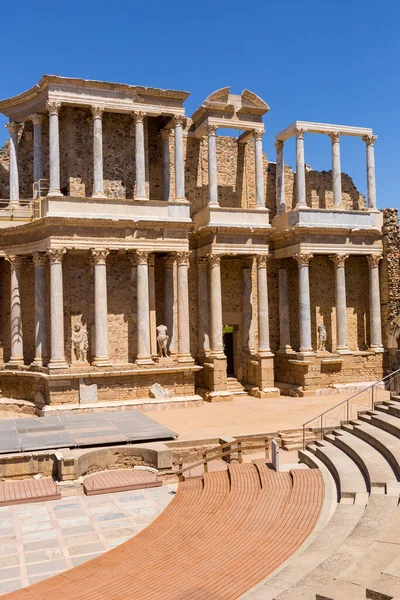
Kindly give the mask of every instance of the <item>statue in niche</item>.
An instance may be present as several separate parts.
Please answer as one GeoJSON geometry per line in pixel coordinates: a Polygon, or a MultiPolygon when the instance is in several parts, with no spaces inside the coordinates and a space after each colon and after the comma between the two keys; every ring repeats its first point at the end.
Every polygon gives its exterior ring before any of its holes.
{"type": "Polygon", "coordinates": [[[156,328],[157,334],[157,341],[159,357],[162,358],[167,358],[168,356],[167,344],[168,344],[169,337],[167,334],[167,327],[164,325],[160,325],[156,328]]]}
{"type": "Polygon", "coordinates": [[[327,351],[326,350],[327,332],[326,328],[324,324],[320,323],[318,326],[318,351],[323,352],[327,351]]]}
{"type": "Polygon", "coordinates": [[[88,340],[88,336],[86,328],[80,322],[76,321],[73,326],[73,329],[71,337],[74,361],[79,362],[83,362],[87,363],[88,340]]]}

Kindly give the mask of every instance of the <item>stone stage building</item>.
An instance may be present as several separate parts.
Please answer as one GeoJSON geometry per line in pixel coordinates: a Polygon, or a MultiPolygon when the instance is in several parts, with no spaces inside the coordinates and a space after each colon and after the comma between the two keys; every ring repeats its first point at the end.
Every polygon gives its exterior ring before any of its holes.
{"type": "Polygon", "coordinates": [[[205,399],[229,399],[243,388],[256,397],[340,389],[380,378],[386,369],[381,309],[389,301],[390,285],[379,287],[379,272],[383,249],[383,213],[376,209],[374,141],[372,129],[297,121],[276,136],[276,164],[269,162],[262,149],[263,117],[270,107],[248,89],[236,96],[226,87],[210,95],[189,119],[185,114],[186,92],[44,75],[36,86],[19,95],[0,102],[0,111],[8,117],[9,141],[0,153],[0,308],[0,384],[2,396],[33,401],[39,409],[46,405],[91,405],[101,402],[172,405],[205,399]],[[358,192],[351,179],[340,171],[340,138],[347,135],[360,138],[360,152],[366,151],[368,199],[358,192]],[[332,143],[332,172],[314,172],[305,163],[305,139],[310,134],[328,135],[332,143]],[[284,145],[296,143],[296,172],[284,165],[284,145]],[[229,128],[241,131],[238,137],[217,134],[229,128]]]}

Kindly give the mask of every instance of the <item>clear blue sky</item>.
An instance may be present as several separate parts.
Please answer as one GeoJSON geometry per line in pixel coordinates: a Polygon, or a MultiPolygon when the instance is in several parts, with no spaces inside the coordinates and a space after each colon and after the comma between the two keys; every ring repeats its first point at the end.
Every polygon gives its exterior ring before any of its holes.
{"type": "MultiPolygon", "coordinates": [[[[262,97],[272,108],[265,118],[266,133],[264,147],[270,159],[275,160],[274,135],[296,119],[371,127],[379,137],[375,145],[378,205],[400,207],[400,99],[400,37],[398,31],[400,3],[395,0],[376,2],[369,0],[236,0],[170,1],[87,0],[60,2],[18,0],[1,6],[1,28],[2,58],[0,76],[0,97],[5,98],[21,92],[38,82],[43,73],[186,90],[192,93],[185,105],[188,116],[213,90],[230,85],[233,93],[248,88],[262,97]]],[[[342,140],[342,170],[353,177],[359,189],[365,193],[365,144],[359,140],[346,138],[342,140]]],[[[325,136],[308,135],[305,139],[306,162],[318,170],[331,169],[330,140],[325,136]]],[[[6,140],[5,118],[0,115],[0,145],[6,140]]],[[[288,145],[285,160],[293,166],[294,159],[293,148],[288,145]]]]}

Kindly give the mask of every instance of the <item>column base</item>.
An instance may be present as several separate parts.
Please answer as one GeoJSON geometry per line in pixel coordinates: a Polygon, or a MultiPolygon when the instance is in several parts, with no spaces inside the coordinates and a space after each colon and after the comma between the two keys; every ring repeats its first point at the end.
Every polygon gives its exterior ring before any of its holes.
{"type": "Polygon", "coordinates": [[[188,201],[186,197],[178,197],[178,196],[174,198],[173,201],[178,202],[188,203],[188,201]]]}
{"type": "Polygon", "coordinates": [[[15,367],[24,366],[24,361],[23,357],[11,357],[8,363],[5,364],[9,367],[15,367]]]}
{"type": "Polygon", "coordinates": [[[95,357],[92,362],[92,366],[99,367],[111,366],[111,362],[109,358],[107,357],[95,357]]]}
{"type": "Polygon", "coordinates": [[[193,357],[189,354],[179,354],[178,353],[177,358],[178,363],[194,363],[194,361],[193,357]]]}
{"type": "Polygon", "coordinates": [[[226,359],[226,356],[223,351],[212,352],[212,350],[209,355],[209,358],[214,359],[226,359]]]}
{"type": "Polygon", "coordinates": [[[138,355],[140,356],[137,356],[135,363],[136,364],[140,366],[150,365],[154,365],[154,362],[150,355],[142,356],[138,355]]]}
{"type": "Polygon", "coordinates": [[[277,353],[282,354],[294,354],[296,353],[292,348],[291,346],[284,346],[286,347],[279,348],[277,352],[277,353]]]}
{"type": "Polygon", "coordinates": [[[150,199],[148,197],[144,196],[135,196],[134,199],[136,201],[149,201],[150,199]]]}
{"type": "Polygon", "coordinates": [[[315,353],[312,348],[300,348],[298,354],[300,354],[304,356],[314,356],[315,354],[315,353]]]}
{"type": "Polygon", "coordinates": [[[52,189],[54,190],[49,190],[47,194],[47,197],[55,197],[53,196],[59,197],[63,197],[63,195],[59,189],[52,189]]]}
{"type": "Polygon", "coordinates": [[[30,366],[33,367],[43,367],[43,359],[41,358],[35,358],[31,364],[30,366]]]}
{"type": "Polygon", "coordinates": [[[92,196],[92,198],[96,198],[105,199],[108,197],[103,193],[99,192],[98,193],[94,193],[92,196]]]}
{"type": "Polygon", "coordinates": [[[376,353],[383,353],[384,351],[383,345],[382,347],[381,345],[379,346],[372,345],[368,348],[371,350],[375,352],[376,353]]]}
{"type": "Polygon", "coordinates": [[[268,350],[260,351],[256,353],[256,356],[259,358],[270,358],[274,356],[270,349],[268,350]]]}
{"type": "Polygon", "coordinates": [[[48,365],[48,368],[51,369],[68,369],[69,367],[68,363],[64,360],[66,359],[51,359],[48,365]]]}
{"type": "Polygon", "coordinates": [[[352,354],[352,353],[347,346],[337,346],[334,352],[334,353],[342,355],[345,355],[352,354]]]}
{"type": "Polygon", "coordinates": [[[10,199],[9,206],[11,209],[20,207],[20,203],[19,200],[11,200],[10,199]]]}

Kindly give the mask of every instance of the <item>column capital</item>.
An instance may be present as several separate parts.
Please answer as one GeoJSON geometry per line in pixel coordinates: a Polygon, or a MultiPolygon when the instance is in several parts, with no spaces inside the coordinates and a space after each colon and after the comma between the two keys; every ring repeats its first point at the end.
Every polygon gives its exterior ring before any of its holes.
{"type": "Polygon", "coordinates": [[[160,132],[161,138],[164,140],[169,140],[170,138],[171,130],[167,129],[161,129],[160,132]]]}
{"type": "Polygon", "coordinates": [[[7,123],[6,122],[5,126],[8,130],[10,134],[17,134],[19,129],[19,125],[21,125],[17,122],[11,121],[7,123]]]}
{"type": "Polygon", "coordinates": [[[299,127],[301,128],[297,128],[294,130],[295,132],[296,139],[304,139],[304,133],[307,131],[305,130],[307,129],[299,127]]]}
{"type": "Polygon", "coordinates": [[[255,140],[262,140],[263,135],[265,134],[265,130],[263,129],[261,130],[255,130],[253,131],[253,135],[255,140]]]}
{"type": "Polygon", "coordinates": [[[186,119],[185,115],[174,115],[173,119],[174,123],[174,126],[179,126],[183,127],[185,123],[186,119]]]}
{"type": "Polygon", "coordinates": [[[177,252],[176,254],[176,258],[178,267],[182,265],[188,266],[189,264],[189,259],[190,253],[186,251],[181,251],[183,252],[177,252]]]}
{"type": "Polygon", "coordinates": [[[268,263],[269,257],[268,255],[256,255],[256,258],[257,268],[266,268],[268,263]]]}
{"type": "Polygon", "coordinates": [[[334,143],[339,142],[340,138],[340,132],[329,132],[328,134],[333,144],[334,143]]]}
{"type": "Polygon", "coordinates": [[[143,123],[146,115],[146,113],[142,111],[135,111],[131,113],[133,120],[134,118],[135,123],[143,123]]]}
{"type": "Polygon", "coordinates": [[[168,255],[163,258],[163,261],[165,268],[173,268],[176,260],[176,257],[175,253],[169,253],[168,255]]]}
{"type": "Polygon", "coordinates": [[[96,265],[99,264],[105,265],[106,263],[107,256],[109,255],[109,249],[105,248],[99,249],[93,248],[92,247],[90,251],[91,253],[91,260],[92,264],[96,265]]]}
{"type": "Polygon", "coordinates": [[[346,259],[349,258],[349,254],[335,254],[333,255],[329,255],[329,259],[333,261],[335,265],[336,268],[344,268],[346,259]]]}
{"type": "Polygon", "coordinates": [[[54,114],[58,115],[61,107],[61,102],[53,101],[47,101],[46,104],[46,109],[48,110],[49,114],[50,115],[54,114]]]}
{"type": "Polygon", "coordinates": [[[63,258],[67,251],[66,248],[51,248],[47,250],[47,255],[49,256],[50,264],[61,264],[63,258]]]}
{"type": "Polygon", "coordinates": [[[369,146],[374,146],[374,142],[375,142],[378,136],[370,135],[366,135],[362,137],[362,140],[369,146]]]}
{"type": "Polygon", "coordinates": [[[210,254],[209,256],[208,254],[208,261],[211,268],[216,266],[220,266],[221,259],[221,255],[214,254],[210,254]]]}
{"type": "Polygon", "coordinates": [[[20,255],[16,255],[10,254],[12,255],[6,255],[5,258],[8,263],[9,261],[12,270],[16,270],[21,269],[23,258],[24,257],[20,255]]]}
{"type": "Polygon", "coordinates": [[[29,118],[35,126],[36,125],[42,124],[44,117],[45,116],[39,113],[34,113],[29,116],[29,118]]]}
{"type": "Polygon", "coordinates": [[[313,256],[312,254],[308,253],[298,253],[293,255],[293,257],[297,262],[299,266],[308,266],[310,260],[313,256]]]}
{"type": "Polygon", "coordinates": [[[276,150],[279,151],[283,149],[284,145],[284,141],[280,140],[276,140],[274,145],[276,150]]]}
{"type": "Polygon", "coordinates": [[[372,255],[367,255],[367,258],[369,265],[370,268],[375,268],[379,267],[379,263],[382,258],[383,258],[382,255],[374,254],[370,254],[372,255]]]}
{"type": "Polygon", "coordinates": [[[197,257],[196,260],[198,268],[199,269],[207,269],[207,268],[209,264],[209,259],[206,257],[197,257]]]}
{"type": "Polygon", "coordinates": [[[104,108],[103,106],[93,105],[90,107],[92,115],[94,119],[98,118],[101,119],[104,112],[104,108]]]}
{"type": "Polygon", "coordinates": [[[218,128],[218,126],[214,124],[207,124],[207,133],[209,137],[211,136],[215,136],[218,128]]]}
{"type": "Polygon", "coordinates": [[[45,267],[47,262],[47,257],[46,253],[41,253],[37,252],[32,255],[34,266],[37,267],[45,267]]]}
{"type": "Polygon", "coordinates": [[[149,257],[149,252],[146,250],[136,250],[128,254],[129,258],[131,262],[132,266],[144,265],[148,265],[149,257]]]}

